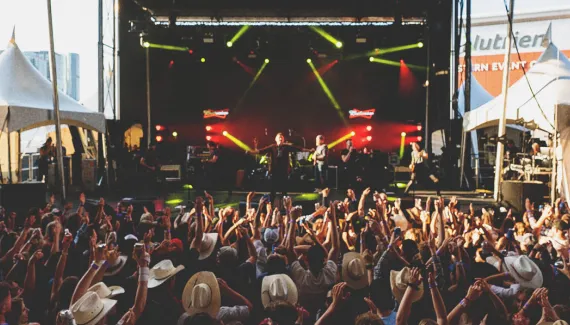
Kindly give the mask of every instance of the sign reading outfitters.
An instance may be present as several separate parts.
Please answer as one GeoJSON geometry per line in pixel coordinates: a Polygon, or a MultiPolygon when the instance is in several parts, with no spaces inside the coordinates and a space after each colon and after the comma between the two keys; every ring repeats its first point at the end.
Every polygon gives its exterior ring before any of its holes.
{"type": "Polygon", "coordinates": [[[352,119],[359,118],[370,119],[374,116],[375,112],[375,110],[374,108],[363,110],[358,109],[354,108],[354,109],[349,110],[349,118],[352,119]]]}
{"type": "Polygon", "coordinates": [[[205,109],[207,110],[203,110],[204,119],[217,118],[222,119],[226,119],[229,114],[229,109],[221,109],[217,110],[209,109],[205,109]]]}

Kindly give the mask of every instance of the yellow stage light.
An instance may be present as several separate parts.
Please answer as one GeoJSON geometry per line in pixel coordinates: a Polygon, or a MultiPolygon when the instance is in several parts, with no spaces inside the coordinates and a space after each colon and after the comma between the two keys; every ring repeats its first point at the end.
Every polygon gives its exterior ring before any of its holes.
{"type": "Polygon", "coordinates": [[[228,133],[227,131],[223,131],[222,133],[225,137],[226,135],[227,137],[228,133]]]}
{"type": "Polygon", "coordinates": [[[312,61],[309,57],[306,61],[307,63],[311,63],[312,61]]]}
{"type": "Polygon", "coordinates": [[[229,40],[226,44],[228,48],[231,48],[233,45],[234,44],[230,41],[229,40]]]}
{"type": "Polygon", "coordinates": [[[351,134],[351,136],[355,136],[357,134],[353,131],[349,134],[351,134]]]}
{"type": "Polygon", "coordinates": [[[423,42],[418,42],[417,45],[418,48],[423,48],[424,45],[423,42]]]}
{"type": "Polygon", "coordinates": [[[401,135],[403,137],[407,136],[406,135],[406,132],[402,132],[401,135]]]}
{"type": "Polygon", "coordinates": [[[203,63],[207,62],[205,61],[207,60],[203,57],[199,60],[203,63]]]}
{"type": "Polygon", "coordinates": [[[178,134],[175,130],[172,134],[173,137],[177,137],[178,135],[178,134]]]}
{"type": "Polygon", "coordinates": [[[370,57],[369,60],[370,62],[374,62],[374,57],[370,57]]]}
{"type": "Polygon", "coordinates": [[[266,58],[264,61],[265,63],[269,63],[269,59],[266,58]]]}
{"type": "Polygon", "coordinates": [[[329,149],[332,148],[337,145],[353,137],[356,133],[353,131],[349,133],[336,140],[331,143],[327,145],[329,149]]]}
{"type": "Polygon", "coordinates": [[[339,41],[338,40],[335,44],[337,48],[342,48],[343,44],[343,43],[339,41]]]}
{"type": "Polygon", "coordinates": [[[251,151],[253,150],[247,145],[243,142],[232,135],[228,132],[227,131],[223,131],[222,134],[229,139],[239,147],[244,150],[251,151]]]}
{"type": "Polygon", "coordinates": [[[148,48],[150,45],[150,43],[148,42],[144,42],[143,45],[143,47],[148,48]]]}

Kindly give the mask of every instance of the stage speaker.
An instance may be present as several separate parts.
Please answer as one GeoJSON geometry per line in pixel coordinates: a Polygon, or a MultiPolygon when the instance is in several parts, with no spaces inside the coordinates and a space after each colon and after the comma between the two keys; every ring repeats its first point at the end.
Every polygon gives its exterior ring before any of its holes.
{"type": "Polygon", "coordinates": [[[527,198],[537,206],[546,201],[545,197],[548,195],[548,188],[543,182],[530,181],[526,182],[518,181],[503,181],[501,184],[501,204],[512,209],[514,213],[521,214],[525,212],[525,200],[527,198]]]}
{"type": "Polygon", "coordinates": [[[45,207],[47,201],[46,194],[46,183],[36,183],[8,184],[0,184],[0,205],[6,209],[8,213],[16,211],[18,220],[24,220],[30,208],[34,207],[42,209],[45,207]]]}

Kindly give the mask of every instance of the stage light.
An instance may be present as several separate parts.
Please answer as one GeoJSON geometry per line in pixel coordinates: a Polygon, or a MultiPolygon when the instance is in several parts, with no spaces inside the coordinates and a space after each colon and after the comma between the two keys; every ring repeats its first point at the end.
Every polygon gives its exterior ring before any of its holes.
{"type": "Polygon", "coordinates": [[[402,132],[401,135],[403,137],[407,136],[406,135],[406,132],[402,132]]]}
{"type": "Polygon", "coordinates": [[[349,134],[352,136],[355,136],[356,134],[357,133],[353,131],[349,134]]]}
{"type": "Polygon", "coordinates": [[[400,159],[402,159],[404,155],[406,140],[406,132],[402,132],[401,135],[401,139],[399,155],[400,159]]]}
{"type": "Polygon", "coordinates": [[[328,98],[332,105],[335,109],[337,113],[345,125],[348,126],[348,122],[346,120],[344,116],[344,114],[339,104],[331,91],[321,76],[319,72],[309,58],[308,60],[307,58],[307,62],[313,72],[313,73],[320,85],[323,91],[328,98]]]}
{"type": "Polygon", "coordinates": [[[192,55],[193,54],[193,50],[191,48],[190,50],[189,48],[188,53],[192,55]]]}
{"type": "Polygon", "coordinates": [[[178,134],[175,130],[173,133],[172,131],[172,136],[175,137],[179,136],[178,135],[178,134]]]}
{"type": "Polygon", "coordinates": [[[264,61],[265,63],[269,63],[269,59],[266,58],[264,61]]]}
{"type": "Polygon", "coordinates": [[[247,145],[243,142],[232,135],[229,132],[225,131],[224,130],[222,134],[229,139],[239,147],[244,150],[251,151],[253,150],[247,145]]]}
{"type": "Polygon", "coordinates": [[[335,46],[338,48],[342,48],[343,44],[342,42],[338,41],[335,43],[335,46]]]}
{"type": "Polygon", "coordinates": [[[366,139],[367,141],[371,141],[372,140],[372,136],[367,136],[366,139]]]}
{"type": "Polygon", "coordinates": [[[420,124],[417,125],[417,130],[420,131],[422,130],[422,125],[420,124]]]}
{"type": "Polygon", "coordinates": [[[248,25],[243,25],[238,31],[231,39],[231,40],[227,42],[227,47],[232,47],[243,34],[248,30],[250,26],[248,25]]]}
{"type": "Polygon", "coordinates": [[[160,135],[158,135],[155,137],[156,141],[157,142],[161,142],[163,141],[163,137],[160,135]]]}
{"type": "Polygon", "coordinates": [[[155,127],[156,131],[160,131],[164,130],[164,126],[160,125],[156,125],[155,127]]]}
{"type": "Polygon", "coordinates": [[[228,133],[227,131],[223,131],[222,133],[225,137],[226,135],[227,137],[228,133]]]}
{"type": "Polygon", "coordinates": [[[371,127],[370,125],[366,127],[366,129],[367,131],[371,131],[372,129],[372,125],[371,127]]]}
{"type": "Polygon", "coordinates": [[[234,44],[230,41],[229,40],[226,44],[228,48],[231,48],[233,45],[234,44]]]}
{"type": "Polygon", "coordinates": [[[309,57],[306,61],[307,63],[311,63],[312,61],[309,57]]]}
{"type": "Polygon", "coordinates": [[[342,42],[331,35],[323,29],[321,27],[315,26],[310,26],[308,27],[317,33],[332,44],[336,46],[337,48],[341,48],[343,46],[342,42]]]}
{"type": "Polygon", "coordinates": [[[400,59],[400,63],[403,64],[404,62],[404,60],[402,59],[400,59]]]}
{"type": "Polygon", "coordinates": [[[148,42],[143,42],[143,47],[147,48],[150,47],[150,43],[148,42]]]}
{"type": "Polygon", "coordinates": [[[369,57],[369,61],[371,62],[374,62],[374,57],[369,57]]]}
{"type": "Polygon", "coordinates": [[[171,45],[163,44],[159,44],[147,42],[143,42],[142,45],[143,47],[148,48],[156,48],[165,50],[176,51],[188,51],[189,49],[188,47],[184,47],[171,45]]]}
{"type": "Polygon", "coordinates": [[[209,141],[211,141],[212,137],[208,135],[207,137],[206,135],[206,140],[209,141]]]}
{"type": "Polygon", "coordinates": [[[423,136],[417,136],[417,141],[420,142],[421,142],[423,138],[421,137],[423,136]]]}
{"type": "Polygon", "coordinates": [[[424,45],[423,42],[418,42],[417,44],[418,48],[423,48],[424,45]]]}
{"type": "Polygon", "coordinates": [[[208,125],[205,127],[206,131],[211,131],[213,129],[212,126],[208,125]]]}
{"type": "Polygon", "coordinates": [[[349,133],[336,140],[331,143],[330,142],[327,146],[329,149],[334,147],[339,144],[355,136],[356,133],[353,131],[349,133]]]}
{"type": "Polygon", "coordinates": [[[207,60],[203,57],[199,60],[203,63],[207,62],[205,61],[207,60]]]}

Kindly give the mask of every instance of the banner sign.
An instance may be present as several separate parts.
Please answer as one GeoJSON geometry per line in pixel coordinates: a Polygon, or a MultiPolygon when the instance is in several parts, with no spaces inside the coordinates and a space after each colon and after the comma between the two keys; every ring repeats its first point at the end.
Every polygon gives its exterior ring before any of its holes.
{"type": "Polygon", "coordinates": [[[349,118],[352,119],[359,118],[370,119],[374,116],[375,112],[375,110],[374,108],[370,109],[362,110],[354,108],[349,111],[349,118]]]}
{"type": "Polygon", "coordinates": [[[204,119],[214,118],[225,119],[229,114],[229,109],[224,109],[216,110],[208,109],[203,111],[204,117],[204,119]]]}

